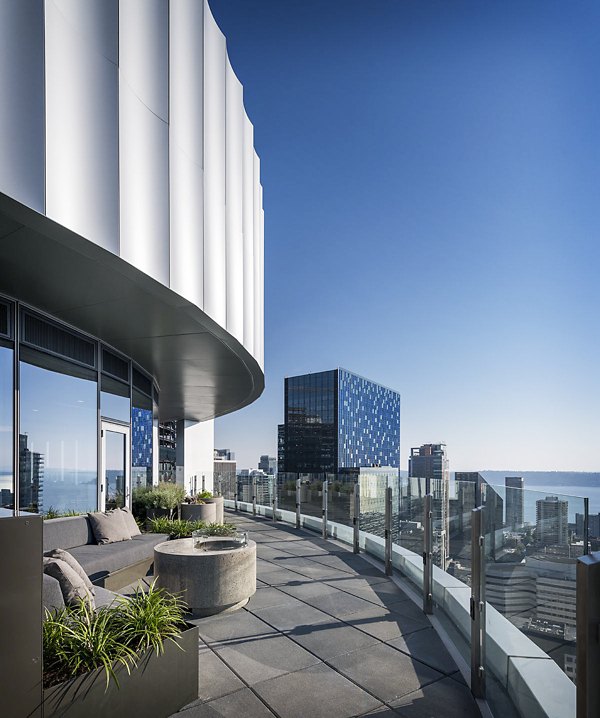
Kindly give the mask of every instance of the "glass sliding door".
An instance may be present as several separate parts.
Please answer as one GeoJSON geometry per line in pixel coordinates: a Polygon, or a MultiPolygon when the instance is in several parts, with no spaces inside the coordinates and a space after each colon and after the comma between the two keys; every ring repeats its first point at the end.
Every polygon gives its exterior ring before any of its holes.
{"type": "Polygon", "coordinates": [[[105,511],[130,505],[130,484],[129,427],[105,421],[103,420],[101,433],[102,451],[102,465],[101,474],[102,478],[100,508],[105,511]]]}

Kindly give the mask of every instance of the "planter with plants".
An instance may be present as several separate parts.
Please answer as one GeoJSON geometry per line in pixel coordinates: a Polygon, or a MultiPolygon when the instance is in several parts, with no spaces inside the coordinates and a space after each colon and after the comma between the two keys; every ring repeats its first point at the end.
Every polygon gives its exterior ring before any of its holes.
{"type": "Polygon", "coordinates": [[[155,717],[170,715],[198,697],[198,630],[183,621],[183,605],[180,599],[165,592],[152,584],[145,593],[140,587],[131,598],[117,596],[110,606],[94,609],[85,602],[46,614],[43,626],[44,684],[44,718],[86,718],[105,715],[129,715],[133,709],[141,715],[155,717]]]}
{"type": "Polygon", "coordinates": [[[199,520],[218,523],[223,523],[224,519],[224,505],[222,496],[218,496],[214,497],[210,491],[202,491],[194,497],[186,499],[186,502],[181,505],[181,518],[192,520],[199,520]]]}
{"type": "Polygon", "coordinates": [[[236,532],[236,528],[234,524],[228,523],[208,523],[201,521],[197,521],[170,519],[164,517],[160,517],[149,522],[149,530],[154,533],[168,534],[170,539],[190,538],[195,531],[202,531],[203,535],[214,536],[233,536],[236,532]]]}
{"type": "Polygon", "coordinates": [[[134,516],[142,515],[145,508],[146,518],[151,519],[161,516],[166,516],[170,518],[174,518],[180,505],[183,501],[185,496],[185,490],[181,487],[175,484],[165,482],[157,485],[149,489],[142,489],[133,495],[134,516]]]}

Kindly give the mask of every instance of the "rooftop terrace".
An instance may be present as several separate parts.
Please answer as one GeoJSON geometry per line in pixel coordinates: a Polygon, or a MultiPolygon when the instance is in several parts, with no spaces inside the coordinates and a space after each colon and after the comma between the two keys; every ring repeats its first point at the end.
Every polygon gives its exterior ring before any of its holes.
{"type": "Polygon", "coordinates": [[[234,522],[257,543],[257,591],[244,608],[233,613],[195,620],[200,632],[200,664],[199,699],[176,714],[178,718],[253,717],[278,716],[282,718],[346,718],[352,716],[401,716],[405,718],[479,718],[481,713],[456,664],[426,616],[396,579],[386,577],[376,562],[357,555],[337,542],[323,539],[309,531],[229,512],[226,519],[234,522]]]}

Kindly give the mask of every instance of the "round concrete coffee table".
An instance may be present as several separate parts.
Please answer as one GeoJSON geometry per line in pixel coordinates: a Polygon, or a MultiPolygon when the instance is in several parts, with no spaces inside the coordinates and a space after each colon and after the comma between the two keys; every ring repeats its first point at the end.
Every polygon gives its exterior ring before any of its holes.
{"type": "Polygon", "coordinates": [[[256,543],[251,541],[239,547],[227,548],[235,543],[225,538],[217,540],[217,545],[224,546],[222,550],[195,549],[192,538],[162,542],[154,548],[154,574],[157,578],[157,585],[172,593],[180,593],[193,616],[207,616],[226,611],[236,610],[244,606],[256,590],[256,543]]]}

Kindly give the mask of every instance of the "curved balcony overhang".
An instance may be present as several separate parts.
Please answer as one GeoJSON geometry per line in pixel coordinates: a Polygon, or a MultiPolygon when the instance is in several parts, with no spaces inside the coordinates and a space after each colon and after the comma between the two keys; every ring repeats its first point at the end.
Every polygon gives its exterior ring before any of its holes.
{"type": "Polygon", "coordinates": [[[244,407],[259,397],[264,388],[264,374],[254,357],[229,333],[194,304],[115,255],[0,192],[0,291],[19,299],[103,341],[130,357],[157,380],[160,388],[160,420],[184,419],[199,421],[211,419],[244,407]]]}

